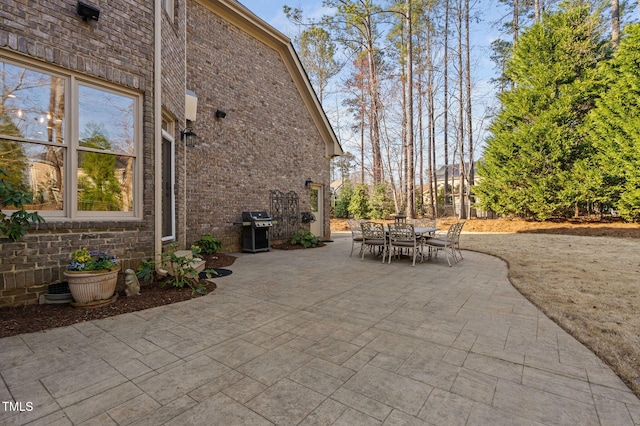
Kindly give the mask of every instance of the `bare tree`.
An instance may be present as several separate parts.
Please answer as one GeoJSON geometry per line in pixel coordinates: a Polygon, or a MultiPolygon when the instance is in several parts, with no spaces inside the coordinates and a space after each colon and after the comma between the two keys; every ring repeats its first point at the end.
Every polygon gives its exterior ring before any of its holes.
{"type": "MultiPolygon", "coordinates": [[[[620,15],[619,0],[612,0],[611,6],[612,10],[611,15],[612,28],[611,37],[612,46],[615,48],[618,46],[620,38],[620,15]]],[[[640,4],[640,0],[639,0],[639,4],[640,4]]]]}
{"type": "Polygon", "coordinates": [[[339,72],[340,68],[339,64],[335,61],[335,44],[330,38],[330,34],[323,28],[312,24],[309,28],[304,30],[296,40],[298,47],[298,53],[306,71],[315,89],[321,104],[323,103],[325,90],[331,78],[339,72]]]}
{"type": "Polygon", "coordinates": [[[405,135],[406,139],[407,185],[406,198],[407,202],[406,209],[406,215],[412,219],[415,215],[415,175],[414,152],[413,107],[413,52],[412,41],[413,37],[412,24],[412,0],[405,0],[405,21],[406,43],[406,106],[406,128],[405,135]]]}
{"type": "Polygon", "coordinates": [[[468,213],[466,217],[470,217],[471,211],[471,192],[474,182],[474,172],[473,131],[472,110],[471,87],[470,52],[471,48],[470,41],[470,19],[469,0],[464,0],[464,14],[465,36],[465,75],[466,97],[467,138],[468,144],[467,148],[469,161],[468,159],[467,175],[468,185],[466,193],[467,201],[468,213]]]}
{"type": "MultiPolygon", "coordinates": [[[[443,76],[444,80],[443,87],[443,101],[444,105],[443,107],[444,145],[444,204],[447,204],[449,189],[449,143],[448,139],[449,127],[449,96],[448,92],[449,78],[449,73],[448,69],[449,61],[449,32],[450,10],[450,0],[445,0],[444,37],[444,65],[443,76]]],[[[436,195],[437,193],[437,184],[436,173],[434,169],[434,185],[436,185],[436,195]]],[[[453,184],[450,188],[453,189],[453,184]]]]}
{"type": "MultiPolygon", "coordinates": [[[[371,0],[325,0],[324,4],[337,10],[334,15],[324,16],[320,25],[327,29],[335,40],[348,50],[358,55],[360,60],[367,66],[368,118],[369,135],[372,151],[372,173],[374,183],[384,182],[384,175],[380,143],[380,113],[382,106],[380,101],[379,86],[378,63],[382,60],[376,45],[380,36],[378,29],[378,18],[384,11],[371,0]]],[[[288,18],[295,22],[302,23],[302,13],[300,9],[283,6],[284,11],[288,18]]]]}
{"type": "Polygon", "coordinates": [[[512,21],[513,39],[514,46],[517,42],[520,23],[519,22],[519,10],[520,6],[518,0],[513,0],[513,17],[512,21]]]}

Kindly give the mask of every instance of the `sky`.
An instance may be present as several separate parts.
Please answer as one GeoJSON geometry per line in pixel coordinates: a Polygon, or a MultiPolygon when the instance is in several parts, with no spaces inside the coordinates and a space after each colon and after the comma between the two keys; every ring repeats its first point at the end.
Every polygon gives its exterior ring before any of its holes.
{"type": "MultiPolygon", "coordinates": [[[[491,51],[490,46],[492,41],[501,36],[493,23],[500,20],[505,11],[497,0],[477,0],[472,7],[479,19],[472,24],[471,31],[471,37],[473,57],[472,76],[474,83],[474,97],[477,101],[483,99],[474,114],[477,128],[486,128],[489,124],[484,115],[488,108],[496,105],[495,94],[495,86],[490,80],[496,76],[495,65],[490,59],[491,51]]],[[[283,5],[303,9],[303,17],[315,20],[329,13],[330,9],[322,7],[323,0],[239,0],[242,4],[266,22],[284,34],[292,38],[298,33],[298,29],[286,17],[283,11],[283,5]]],[[[477,141],[484,139],[485,134],[482,130],[475,137],[477,141]]],[[[324,107],[331,122],[333,114],[324,107]]],[[[476,154],[480,154],[479,148],[476,154]]]]}
{"type": "MultiPolygon", "coordinates": [[[[322,6],[323,0],[240,0],[241,3],[262,19],[287,36],[292,37],[298,32],[295,26],[286,17],[283,11],[283,6],[287,5],[294,8],[299,8],[303,10],[305,18],[316,19],[330,12],[328,8],[322,6]]],[[[472,34],[471,38],[479,58],[480,62],[476,71],[483,71],[481,78],[494,78],[494,65],[489,58],[489,51],[491,42],[500,36],[498,31],[491,23],[501,19],[506,12],[497,0],[478,0],[473,7],[479,17],[479,21],[472,25],[472,34]]]]}

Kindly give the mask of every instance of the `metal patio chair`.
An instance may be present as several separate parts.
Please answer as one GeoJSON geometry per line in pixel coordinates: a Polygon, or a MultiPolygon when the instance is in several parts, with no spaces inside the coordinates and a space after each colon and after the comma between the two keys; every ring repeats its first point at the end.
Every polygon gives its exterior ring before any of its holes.
{"type": "Polygon", "coordinates": [[[378,254],[382,253],[382,262],[384,263],[388,249],[386,231],[383,223],[371,222],[362,222],[361,224],[363,236],[363,249],[361,255],[361,260],[364,260],[364,256],[365,252],[364,248],[368,247],[373,254],[376,255],[376,249],[378,250],[378,254]]]}
{"type": "Polygon", "coordinates": [[[436,228],[436,219],[428,218],[414,218],[408,220],[408,223],[410,223],[414,225],[414,227],[436,228]]]}
{"type": "MultiPolygon", "coordinates": [[[[411,219],[407,222],[413,224],[415,228],[437,228],[436,219],[428,218],[413,218],[415,219],[411,219]]],[[[432,233],[428,235],[423,235],[424,238],[432,237],[434,233],[432,233]]]]}
{"type": "Polygon", "coordinates": [[[352,245],[350,255],[351,258],[356,243],[360,244],[360,250],[359,255],[361,254],[364,248],[361,221],[353,219],[346,219],[351,232],[352,238],[352,245]]]}
{"type": "Polygon", "coordinates": [[[445,252],[449,266],[452,266],[450,258],[456,263],[463,259],[459,244],[459,239],[462,228],[465,222],[462,220],[451,225],[448,230],[446,235],[433,237],[425,239],[423,244],[429,247],[431,254],[431,250],[435,250],[435,257],[437,257],[437,252],[440,250],[446,251],[445,252]]]}
{"type": "Polygon", "coordinates": [[[422,263],[424,259],[422,252],[422,237],[415,234],[414,224],[406,224],[397,223],[393,224],[389,224],[389,263],[391,263],[391,258],[397,253],[399,248],[401,254],[404,249],[408,249],[412,254],[412,266],[415,266],[416,256],[420,253],[422,263]],[[393,248],[393,254],[391,251],[393,248]]]}

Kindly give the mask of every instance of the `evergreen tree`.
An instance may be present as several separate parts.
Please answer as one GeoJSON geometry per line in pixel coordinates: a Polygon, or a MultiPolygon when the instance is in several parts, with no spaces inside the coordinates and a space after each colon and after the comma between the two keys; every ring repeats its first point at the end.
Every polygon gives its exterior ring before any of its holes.
{"type": "Polygon", "coordinates": [[[500,94],[502,108],[493,123],[479,172],[483,179],[476,188],[480,206],[502,214],[524,214],[542,220],[555,216],[567,216],[578,201],[573,183],[574,164],[589,157],[591,150],[579,136],[579,130],[594,102],[595,72],[598,62],[605,53],[605,45],[600,35],[598,16],[589,14],[588,6],[565,4],[558,13],[543,15],[543,19],[521,35],[506,66],[505,75],[513,84],[513,88],[500,94]]]}
{"type": "Polygon", "coordinates": [[[349,207],[354,189],[350,182],[347,179],[343,184],[338,198],[336,202],[335,213],[336,218],[348,218],[350,215],[349,207]]]}
{"type": "MultiPolygon", "coordinates": [[[[10,185],[15,190],[28,191],[31,189],[24,183],[28,173],[28,160],[24,151],[24,146],[22,143],[7,139],[0,138],[0,167],[6,172],[6,176],[3,176],[3,181],[10,185]]],[[[7,114],[2,114],[0,117],[0,135],[8,135],[10,136],[23,137],[20,131],[7,114]]]]}
{"type": "Polygon", "coordinates": [[[368,190],[367,185],[361,184],[355,187],[349,203],[349,211],[355,219],[363,219],[369,217],[368,196],[368,190]]]}
{"type": "MultiPolygon", "coordinates": [[[[115,174],[117,159],[115,155],[95,152],[84,152],[79,163],[79,171],[83,172],[79,176],[78,186],[79,192],[79,206],[81,210],[108,211],[120,211],[122,203],[122,190],[119,182],[115,174]]],[[[102,129],[93,128],[89,137],[81,141],[81,145],[85,147],[104,150],[111,150],[111,144],[102,129]]]]}
{"type": "Polygon", "coordinates": [[[628,24],[625,30],[625,34],[613,59],[603,66],[603,73],[608,84],[597,104],[597,108],[588,115],[587,136],[598,150],[595,159],[596,173],[590,182],[590,188],[598,193],[602,201],[611,203],[625,219],[636,221],[640,219],[640,41],[640,24],[628,24]]]}
{"type": "Polygon", "coordinates": [[[368,203],[369,216],[373,219],[383,219],[393,211],[392,203],[389,197],[389,190],[386,184],[383,183],[374,185],[372,189],[372,193],[368,203]]]}

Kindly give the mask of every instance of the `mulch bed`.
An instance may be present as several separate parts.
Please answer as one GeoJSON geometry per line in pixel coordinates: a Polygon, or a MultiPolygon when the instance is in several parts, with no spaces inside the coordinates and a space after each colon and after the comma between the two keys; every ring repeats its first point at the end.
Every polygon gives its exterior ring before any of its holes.
{"type": "MultiPolygon", "coordinates": [[[[22,306],[0,308],[0,338],[12,336],[19,334],[40,331],[113,316],[192,299],[201,295],[192,292],[191,288],[178,288],[171,286],[160,287],[159,282],[148,284],[141,282],[141,294],[137,296],[127,297],[123,290],[118,291],[118,298],[112,304],[92,309],[75,308],[68,304],[37,304],[22,306]]],[[[237,257],[221,253],[216,253],[212,255],[201,255],[206,261],[206,268],[219,268],[231,266],[237,257]]],[[[210,285],[209,292],[213,291],[210,285]]]]}
{"type": "MultiPolygon", "coordinates": [[[[306,248],[301,245],[297,244],[296,245],[292,244],[289,242],[283,242],[279,243],[271,244],[271,248],[281,250],[295,250],[304,249],[306,248]]],[[[326,245],[325,243],[320,243],[315,247],[322,247],[326,245]]]]}

